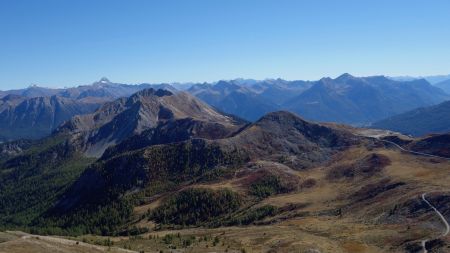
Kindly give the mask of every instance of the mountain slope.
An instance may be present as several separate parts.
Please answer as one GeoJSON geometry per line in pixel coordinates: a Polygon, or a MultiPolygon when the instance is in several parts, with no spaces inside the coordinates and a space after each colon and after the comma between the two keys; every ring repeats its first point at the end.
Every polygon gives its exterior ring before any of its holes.
{"type": "MultiPolygon", "coordinates": [[[[219,113],[185,92],[174,94],[165,90],[145,89],[128,98],[122,98],[105,104],[94,113],[75,117],[63,124],[49,137],[35,141],[19,141],[0,144],[0,217],[0,227],[7,226],[13,226],[32,225],[47,209],[52,207],[70,185],[76,180],[89,164],[96,160],[86,156],[91,156],[94,148],[104,150],[113,143],[119,143],[124,140],[133,147],[139,144],[143,147],[157,143],[168,143],[187,140],[196,136],[206,138],[218,138],[225,137],[239,130],[245,123],[219,113]],[[147,135],[149,143],[134,143],[133,135],[142,133],[147,135]]],[[[131,147],[122,152],[131,153],[131,147]]],[[[177,162],[174,155],[170,161],[177,162]]],[[[209,154],[204,153],[200,160],[201,160],[209,154]]]]}
{"type": "Polygon", "coordinates": [[[262,99],[250,89],[232,81],[219,81],[216,85],[206,84],[194,85],[187,91],[205,102],[224,112],[236,115],[248,120],[255,120],[266,113],[272,111],[276,110],[277,106],[266,100],[262,99]]]}
{"type": "MultiPolygon", "coordinates": [[[[421,241],[430,238],[426,246],[430,252],[444,252],[450,243],[447,237],[436,239],[442,230],[442,224],[432,209],[420,197],[427,192],[427,198],[446,218],[450,218],[450,197],[447,191],[450,165],[448,160],[406,152],[391,144],[375,137],[385,136],[386,140],[402,139],[398,143],[406,149],[445,156],[449,155],[449,134],[429,136],[417,139],[399,135],[389,136],[389,131],[363,129],[335,124],[309,122],[290,112],[271,112],[251,124],[220,113],[186,93],[175,93],[165,90],[146,89],[131,96],[106,103],[94,113],[76,117],[59,127],[50,137],[36,141],[20,141],[0,144],[0,228],[6,230],[26,229],[39,234],[79,235],[89,233],[76,239],[118,246],[145,252],[176,250],[182,252],[241,252],[245,251],[268,252],[422,252],[421,241]],[[86,158],[95,154],[98,159],[86,158]]],[[[325,92],[333,91],[329,97],[346,96],[354,89],[356,94],[370,93],[383,85],[384,79],[354,85],[344,80],[328,83],[325,92]]],[[[415,90],[401,96],[412,96],[419,91],[425,93],[428,86],[413,82],[407,84],[415,90]]],[[[5,107],[20,103],[20,97],[10,97],[5,107]]],[[[260,94],[262,89],[251,85],[252,94],[260,94]]],[[[2,243],[5,252],[12,249],[2,243]]],[[[367,94],[359,102],[370,98],[367,94]]]]}
{"type": "Polygon", "coordinates": [[[418,136],[433,133],[443,133],[450,132],[450,100],[433,106],[420,108],[397,115],[388,118],[374,123],[372,127],[400,132],[411,135],[418,136]]]}
{"type": "Polygon", "coordinates": [[[306,121],[292,113],[284,111],[280,111],[267,114],[257,121],[250,125],[234,136],[226,139],[218,140],[221,143],[245,149],[248,154],[253,158],[260,158],[277,160],[281,155],[301,155],[295,159],[301,160],[298,165],[302,168],[327,159],[326,154],[332,150],[358,143],[358,138],[345,131],[328,127],[320,124],[306,121]]]}
{"type": "Polygon", "coordinates": [[[325,78],[315,83],[312,87],[283,105],[283,107],[288,109],[301,115],[308,119],[323,121],[330,121],[362,125],[415,108],[422,106],[431,105],[441,102],[449,98],[442,90],[432,86],[424,80],[417,80],[402,82],[393,81],[382,76],[367,77],[363,78],[354,77],[348,74],[345,74],[335,79],[325,78]]]}
{"type": "MultiPolygon", "coordinates": [[[[327,161],[331,155],[350,146],[359,144],[362,139],[348,132],[304,121],[297,116],[287,112],[276,112],[269,114],[230,137],[216,140],[192,139],[180,142],[150,146],[132,151],[125,150],[110,157],[104,157],[87,169],[79,179],[48,214],[50,221],[61,226],[68,226],[68,222],[85,226],[100,226],[109,231],[116,229],[125,221],[130,218],[129,204],[134,205],[135,198],[151,198],[162,191],[172,190],[191,182],[201,181],[216,173],[230,174],[250,162],[249,167],[254,161],[262,160],[274,162],[284,160],[286,164],[297,170],[305,169],[327,161]],[[108,222],[107,229],[98,219],[107,219],[110,211],[121,217],[114,221],[108,222]]],[[[263,173],[279,173],[275,171],[269,170],[263,173]]],[[[281,175],[287,173],[280,171],[281,175]]]]}
{"type": "Polygon", "coordinates": [[[90,103],[78,101],[71,99],[54,96],[48,97],[40,97],[28,98],[15,95],[8,95],[0,99],[0,141],[5,141],[23,138],[30,139],[36,139],[44,137],[50,134],[58,125],[76,115],[89,113],[95,110],[99,105],[96,103],[90,103]]]}
{"type": "Polygon", "coordinates": [[[450,132],[445,134],[437,134],[418,139],[408,144],[407,147],[411,150],[444,157],[450,157],[450,132]]]}
{"type": "Polygon", "coordinates": [[[446,80],[445,80],[441,82],[435,84],[435,86],[443,90],[448,94],[450,94],[450,79],[446,80]]]}
{"type": "Polygon", "coordinates": [[[192,86],[188,91],[195,96],[224,112],[232,114],[251,121],[255,121],[267,113],[279,110],[282,103],[300,94],[312,86],[313,82],[301,81],[288,81],[280,79],[271,79],[260,81],[252,80],[236,79],[229,81],[220,81],[214,84],[197,84],[192,86]]]}
{"type": "Polygon", "coordinates": [[[23,226],[28,225],[35,219],[39,217],[49,208],[80,175],[84,170],[94,160],[84,157],[79,153],[66,141],[68,137],[62,136],[53,136],[41,140],[29,142],[17,141],[17,142],[1,144],[2,154],[0,161],[0,227],[9,226],[23,226]]]}
{"type": "Polygon", "coordinates": [[[366,125],[378,120],[403,112],[423,106],[432,105],[447,100],[450,96],[437,87],[431,85],[423,79],[415,79],[408,81],[394,81],[383,76],[361,77],[355,77],[345,73],[336,79],[324,78],[318,81],[287,81],[280,79],[259,81],[251,80],[242,80],[220,81],[214,84],[200,84],[194,85],[187,91],[222,111],[237,115],[248,120],[254,121],[268,112],[279,110],[287,110],[297,113],[310,120],[323,121],[329,121],[359,125],[366,125]]]}
{"type": "MultiPolygon", "coordinates": [[[[161,122],[154,128],[146,130],[139,134],[131,136],[118,144],[107,149],[102,157],[105,158],[113,156],[120,153],[127,152],[153,145],[183,141],[191,138],[214,139],[219,139],[228,137],[239,130],[239,127],[227,124],[223,124],[219,122],[198,120],[191,118],[184,118],[182,119],[173,119],[161,122]]],[[[242,127],[245,123],[245,122],[236,121],[237,125],[242,124],[242,127]]]]}
{"type": "Polygon", "coordinates": [[[109,147],[119,143],[124,140],[134,135],[140,134],[145,130],[161,128],[161,125],[177,122],[177,120],[190,118],[195,121],[221,124],[224,129],[229,129],[229,131],[234,131],[238,129],[242,123],[237,121],[231,117],[221,114],[205,104],[201,102],[187,93],[183,92],[174,93],[164,90],[145,89],[136,93],[128,98],[121,98],[105,104],[94,113],[75,117],[57,129],[57,133],[69,133],[75,136],[73,140],[84,150],[86,155],[99,157],[109,147]]]}
{"type": "MultiPolygon", "coordinates": [[[[92,241],[106,239],[95,235],[108,235],[115,245],[138,251],[171,250],[176,246],[180,252],[240,251],[244,249],[288,252],[317,250],[324,252],[417,252],[424,238],[435,238],[442,230],[442,225],[434,212],[420,197],[425,191],[428,199],[446,218],[450,217],[449,194],[443,191],[449,183],[449,161],[405,152],[393,145],[374,138],[367,138],[359,135],[373,136],[374,131],[332,124],[319,124],[306,121],[289,112],[274,112],[266,115],[256,122],[226,133],[215,126],[217,122],[191,117],[160,120],[156,128],[150,128],[121,142],[130,144],[96,160],[85,159],[69,139],[60,132],[38,143],[17,143],[0,145],[8,158],[0,162],[0,227],[11,230],[21,226],[31,226],[34,233],[67,234],[73,235],[90,234],[78,238],[92,241]],[[138,136],[145,137],[144,144],[133,145],[138,136]],[[179,134],[190,136],[173,139],[179,134]],[[163,136],[167,142],[159,140],[163,136]]],[[[447,134],[419,139],[405,137],[401,145],[408,149],[444,155],[449,154],[447,134]]],[[[97,119],[99,128],[119,114],[123,99],[112,103],[97,119]]],[[[154,90],[135,101],[146,105],[150,99],[157,104],[168,103],[168,92],[162,91],[157,99],[154,90]]],[[[444,251],[449,244],[447,237],[437,242],[427,244],[429,251],[444,251]]],[[[96,124],[86,122],[83,126],[89,129],[96,124]]],[[[388,140],[399,136],[387,136],[388,140]]]]}

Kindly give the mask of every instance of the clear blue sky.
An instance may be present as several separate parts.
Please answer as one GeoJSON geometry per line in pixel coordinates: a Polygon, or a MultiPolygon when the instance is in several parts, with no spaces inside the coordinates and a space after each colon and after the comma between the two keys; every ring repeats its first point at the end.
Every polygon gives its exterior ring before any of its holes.
{"type": "Polygon", "coordinates": [[[143,0],[116,1],[112,0],[0,0],[0,90],[27,86],[32,83],[55,87],[70,86],[90,83],[104,76],[118,82],[133,83],[143,82],[208,81],[241,77],[252,78],[318,79],[323,76],[337,76],[345,71],[360,76],[377,74],[396,75],[426,75],[450,73],[450,0],[312,0],[308,1],[296,0],[203,0],[163,0],[159,1],[143,0]]]}

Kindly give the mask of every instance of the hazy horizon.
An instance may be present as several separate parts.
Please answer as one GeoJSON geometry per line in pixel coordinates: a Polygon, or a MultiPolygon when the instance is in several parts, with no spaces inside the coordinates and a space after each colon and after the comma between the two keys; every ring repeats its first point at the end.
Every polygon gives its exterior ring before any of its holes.
{"type": "Polygon", "coordinates": [[[44,0],[39,2],[23,0],[19,1],[1,1],[0,6],[0,29],[3,38],[0,42],[0,70],[0,90],[14,89],[36,84],[49,87],[61,87],[88,84],[102,76],[124,83],[140,83],[207,82],[233,79],[239,77],[256,79],[279,78],[290,80],[316,80],[326,76],[336,76],[348,72],[356,76],[386,75],[391,76],[425,76],[450,73],[450,50],[448,46],[450,17],[446,12],[450,7],[449,1],[387,1],[365,2],[353,0],[339,1],[239,1],[150,1],[64,1],[44,0]]]}
{"type": "MultiPolygon", "coordinates": [[[[74,88],[80,86],[84,86],[93,84],[99,82],[101,79],[106,78],[112,83],[132,85],[147,84],[173,84],[186,85],[188,86],[192,84],[206,83],[213,84],[222,81],[247,80],[261,81],[270,80],[275,80],[279,79],[287,81],[310,81],[312,82],[317,81],[323,78],[330,78],[334,79],[344,74],[349,74],[355,77],[361,77],[384,76],[395,80],[408,79],[410,78],[415,79],[440,78],[446,80],[450,78],[450,74],[441,74],[422,76],[417,75],[417,76],[408,75],[396,76],[389,76],[381,74],[379,75],[369,75],[363,76],[357,75],[347,72],[334,76],[323,76],[319,78],[315,79],[288,79],[280,77],[270,78],[271,77],[261,79],[241,77],[232,78],[207,81],[192,81],[170,82],[159,82],[143,81],[139,81],[132,83],[123,82],[119,80],[112,80],[106,76],[100,77],[95,80],[91,81],[87,83],[76,83],[72,85],[59,86],[57,85],[50,85],[38,83],[32,83],[27,85],[16,87],[12,89],[0,89],[0,91],[12,90],[19,89],[24,89],[35,86],[37,87],[55,89],[74,88]]],[[[431,84],[434,84],[428,80],[431,84]]]]}

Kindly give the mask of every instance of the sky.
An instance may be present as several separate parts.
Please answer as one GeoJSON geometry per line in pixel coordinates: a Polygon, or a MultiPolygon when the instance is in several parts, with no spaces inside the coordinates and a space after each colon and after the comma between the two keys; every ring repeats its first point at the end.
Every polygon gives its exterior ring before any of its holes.
{"type": "Polygon", "coordinates": [[[401,75],[421,76],[450,73],[450,0],[295,0],[136,0],[38,0],[0,0],[0,90],[26,87],[33,84],[49,87],[65,87],[91,83],[105,76],[113,81],[123,83],[200,82],[224,79],[247,78],[261,79],[272,78],[315,80],[325,76],[334,77],[346,72],[357,76],[382,75],[396,76],[401,75]]]}

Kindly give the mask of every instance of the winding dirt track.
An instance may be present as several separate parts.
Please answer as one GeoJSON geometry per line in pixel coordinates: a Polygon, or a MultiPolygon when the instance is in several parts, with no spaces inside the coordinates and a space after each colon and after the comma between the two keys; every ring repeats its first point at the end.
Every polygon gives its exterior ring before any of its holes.
{"type": "MultiPolygon", "coordinates": [[[[421,196],[422,200],[437,214],[445,226],[445,228],[441,235],[438,238],[444,237],[448,235],[450,231],[450,226],[448,222],[439,210],[430,203],[425,197],[427,193],[423,193],[421,196]]],[[[448,160],[450,160],[450,158],[419,152],[409,150],[405,149],[396,143],[390,141],[384,140],[378,139],[380,138],[374,138],[376,139],[383,142],[388,143],[398,148],[402,151],[413,154],[418,155],[443,159],[448,160]]],[[[431,239],[426,239],[421,241],[421,245],[424,253],[428,253],[428,251],[426,248],[426,243],[431,239]]]]}
{"type": "MultiPolygon", "coordinates": [[[[441,235],[438,238],[444,237],[448,235],[450,231],[450,226],[448,222],[442,214],[442,213],[438,211],[436,207],[435,207],[425,198],[426,194],[427,193],[423,193],[421,196],[423,201],[428,204],[428,206],[434,210],[434,211],[439,217],[444,224],[445,226],[445,228],[441,235]]],[[[423,247],[423,252],[426,253],[428,252],[426,248],[426,244],[429,240],[430,239],[426,239],[421,241],[422,249],[423,247]]]]}
{"type": "Polygon", "coordinates": [[[450,158],[446,157],[439,156],[425,153],[419,152],[414,151],[405,149],[396,143],[390,141],[378,139],[379,138],[374,138],[376,139],[383,142],[388,143],[395,146],[396,147],[405,152],[417,155],[420,155],[430,157],[438,158],[448,160],[450,160],[450,158]]]}

